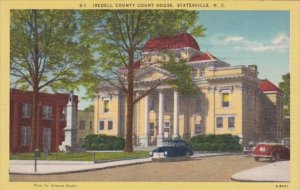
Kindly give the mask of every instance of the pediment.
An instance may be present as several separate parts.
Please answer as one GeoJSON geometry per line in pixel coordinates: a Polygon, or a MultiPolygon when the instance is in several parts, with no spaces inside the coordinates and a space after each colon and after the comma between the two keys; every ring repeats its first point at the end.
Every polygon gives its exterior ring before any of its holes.
{"type": "Polygon", "coordinates": [[[170,72],[164,69],[158,67],[152,66],[148,66],[150,67],[144,67],[140,69],[139,70],[136,74],[136,80],[141,81],[150,81],[164,79],[170,78],[173,75],[170,72]]]}

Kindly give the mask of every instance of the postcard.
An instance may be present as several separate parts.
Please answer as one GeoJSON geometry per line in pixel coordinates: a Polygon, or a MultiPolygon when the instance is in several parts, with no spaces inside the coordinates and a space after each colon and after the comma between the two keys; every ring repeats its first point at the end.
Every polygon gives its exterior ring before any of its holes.
{"type": "Polygon", "coordinates": [[[1,48],[0,106],[1,146],[1,189],[19,190],[24,189],[155,189],[286,189],[300,189],[299,153],[300,143],[298,126],[299,98],[300,5],[299,1],[149,1],[123,0],[119,1],[87,0],[69,1],[5,0],[0,2],[1,28],[0,36],[1,48]]]}

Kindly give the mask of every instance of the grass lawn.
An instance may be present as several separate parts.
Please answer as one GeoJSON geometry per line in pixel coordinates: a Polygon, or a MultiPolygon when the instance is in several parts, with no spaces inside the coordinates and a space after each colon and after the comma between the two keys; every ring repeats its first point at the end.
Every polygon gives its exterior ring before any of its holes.
{"type": "MultiPolygon", "coordinates": [[[[96,162],[108,161],[117,160],[130,159],[145,158],[149,156],[149,152],[147,151],[137,151],[132,153],[116,152],[99,152],[95,153],[95,158],[96,162]]],[[[54,152],[56,153],[51,153],[51,155],[45,156],[42,152],[40,157],[38,157],[38,160],[53,160],[72,161],[94,161],[94,153],[90,152],[80,153],[69,153],[67,154],[63,152],[54,152]]],[[[10,157],[11,160],[34,160],[34,153],[20,153],[16,154],[12,154],[10,157]]]]}

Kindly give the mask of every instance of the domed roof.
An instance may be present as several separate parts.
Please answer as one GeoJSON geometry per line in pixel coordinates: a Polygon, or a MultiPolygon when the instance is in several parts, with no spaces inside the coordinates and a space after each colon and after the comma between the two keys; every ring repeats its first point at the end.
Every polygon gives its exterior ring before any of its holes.
{"type": "Polygon", "coordinates": [[[156,38],[151,39],[147,41],[144,47],[144,51],[156,51],[160,50],[173,49],[189,47],[194,49],[200,51],[200,49],[197,42],[196,41],[190,34],[186,33],[181,33],[181,34],[174,36],[168,36],[156,38]]]}

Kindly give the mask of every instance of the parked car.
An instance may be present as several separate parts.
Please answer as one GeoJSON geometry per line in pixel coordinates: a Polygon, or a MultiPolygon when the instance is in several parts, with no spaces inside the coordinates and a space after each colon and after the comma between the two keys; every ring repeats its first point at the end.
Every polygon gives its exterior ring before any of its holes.
{"type": "Polygon", "coordinates": [[[271,160],[272,161],[285,160],[289,160],[290,158],[290,152],[289,148],[288,148],[283,145],[275,143],[259,143],[254,149],[252,155],[255,159],[255,161],[259,161],[260,158],[266,158],[271,160]]]}
{"type": "Polygon", "coordinates": [[[187,143],[183,140],[177,139],[178,140],[173,140],[164,142],[162,146],[158,147],[150,152],[150,157],[157,159],[165,158],[170,157],[179,157],[184,156],[189,157],[193,155],[193,151],[187,143]]]}

